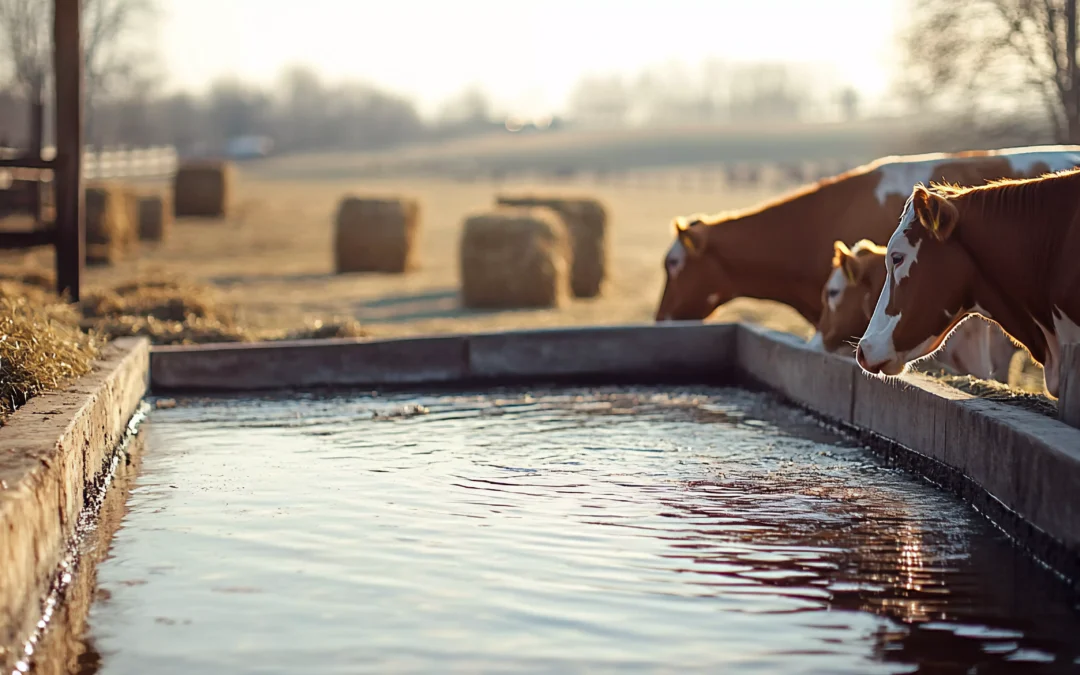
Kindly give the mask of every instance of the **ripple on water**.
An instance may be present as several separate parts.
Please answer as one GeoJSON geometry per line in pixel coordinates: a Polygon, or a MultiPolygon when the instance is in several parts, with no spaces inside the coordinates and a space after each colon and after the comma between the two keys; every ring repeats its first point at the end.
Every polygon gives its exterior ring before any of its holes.
{"type": "Polygon", "coordinates": [[[716,672],[911,672],[914,667],[961,672],[1066,672],[1080,655],[1080,628],[1074,599],[961,502],[876,462],[856,445],[765,396],[732,389],[606,388],[527,393],[509,390],[482,395],[350,396],[196,401],[154,412],[144,429],[149,445],[127,515],[97,576],[102,592],[91,611],[86,647],[99,653],[106,673],[279,672],[542,670],[712,670],[716,672]]]}

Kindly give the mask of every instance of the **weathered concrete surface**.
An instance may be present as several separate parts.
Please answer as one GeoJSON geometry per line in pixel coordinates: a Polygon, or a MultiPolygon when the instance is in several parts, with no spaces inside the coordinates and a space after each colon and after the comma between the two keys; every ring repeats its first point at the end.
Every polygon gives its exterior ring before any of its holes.
{"type": "Polygon", "coordinates": [[[133,437],[124,449],[124,458],[118,462],[114,473],[97,511],[94,530],[79,540],[77,565],[71,581],[63,590],[63,601],[55,608],[47,629],[36,644],[32,671],[34,675],[69,675],[75,672],[85,672],[88,658],[100,657],[94,650],[93,644],[87,643],[86,628],[90,608],[97,598],[97,567],[109,554],[109,545],[127,511],[126,506],[130,491],[138,477],[145,440],[142,434],[133,437]]]}
{"type": "Polygon", "coordinates": [[[148,387],[149,345],[144,338],[129,338],[116,341],[107,347],[93,371],[68,389],[38,396],[10,416],[0,431],[0,651],[0,663],[10,672],[16,660],[15,651],[41,614],[42,603],[73,534],[88,491],[100,476],[148,387]]]}
{"type": "Polygon", "coordinates": [[[693,378],[702,382],[716,382],[729,370],[734,350],[735,326],[725,324],[703,324],[695,322],[683,324],[539,330],[475,335],[469,337],[469,374],[473,380],[500,380],[568,378],[606,378],[612,381],[629,378],[638,381],[693,378]]]}
{"type": "Polygon", "coordinates": [[[456,384],[493,379],[599,377],[678,378],[719,376],[731,366],[736,327],[723,324],[701,324],[696,322],[684,324],[535,330],[428,338],[369,341],[353,340],[317,340],[275,343],[154,347],[151,354],[151,380],[154,391],[243,391],[330,386],[361,387],[456,384]]]}
{"type": "Polygon", "coordinates": [[[736,333],[736,355],[738,367],[754,379],[781,394],[839,422],[852,423],[855,380],[862,372],[852,359],[826,353],[813,349],[797,337],[757,327],[742,325],[736,333]]]}
{"type": "Polygon", "coordinates": [[[467,375],[467,346],[465,337],[442,337],[370,341],[343,339],[195,346],[153,347],[151,359],[151,381],[155,390],[236,391],[315,387],[354,387],[431,384],[464,380],[467,375]]]}

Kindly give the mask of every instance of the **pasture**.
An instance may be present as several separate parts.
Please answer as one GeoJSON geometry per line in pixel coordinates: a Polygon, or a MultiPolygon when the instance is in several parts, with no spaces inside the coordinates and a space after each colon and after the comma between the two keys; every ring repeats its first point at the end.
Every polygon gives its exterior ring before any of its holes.
{"type": "MultiPolygon", "coordinates": [[[[570,130],[549,134],[500,134],[381,152],[357,153],[330,152],[272,157],[239,164],[226,218],[180,218],[164,243],[143,242],[138,254],[109,266],[87,268],[86,284],[100,288],[163,275],[215,286],[226,303],[235,306],[238,322],[255,333],[286,333],[355,319],[370,338],[509,329],[651,322],[664,284],[663,257],[672,240],[672,216],[745,208],[798,187],[782,170],[800,161],[810,177],[838,172],[884,154],[928,150],[913,143],[915,128],[882,123],[850,125],[793,125],[784,128],[694,129],[607,132],[570,130]],[[570,300],[553,309],[469,310],[461,303],[458,248],[466,217],[492,208],[500,192],[594,197],[608,210],[608,277],[599,298],[570,300]],[[420,207],[416,268],[405,274],[334,273],[334,217],[340,200],[347,195],[413,197],[420,207]],[[762,169],[755,182],[730,171],[752,166],[762,169]]],[[[708,321],[743,321],[808,337],[813,328],[790,308],[773,302],[739,299],[720,308],[708,321]]],[[[52,268],[50,249],[22,253],[3,252],[5,266],[52,268]]],[[[1012,385],[1040,391],[1038,367],[1017,358],[1012,385]]],[[[144,181],[146,187],[167,187],[164,182],[144,181]]],[[[806,255],[832,256],[831,249],[806,255]]]]}
{"type": "MultiPolygon", "coordinates": [[[[374,336],[383,337],[464,331],[640,322],[651,322],[663,287],[662,257],[672,238],[671,217],[677,214],[738,208],[751,205],[773,193],[769,188],[721,188],[711,191],[681,185],[671,172],[652,172],[645,183],[600,186],[590,182],[460,182],[445,178],[328,179],[278,179],[259,175],[258,164],[241,167],[233,197],[233,212],[225,219],[180,218],[166,243],[142,245],[139,255],[111,266],[87,268],[89,286],[110,286],[137,278],[162,274],[213,284],[237,309],[240,320],[256,329],[286,329],[320,320],[354,317],[374,336]],[[611,274],[600,298],[572,301],[553,309],[485,311],[463,310],[459,301],[458,245],[463,221],[469,214],[491,208],[499,189],[591,195],[603,201],[609,210],[611,274]],[[408,195],[419,200],[421,211],[417,270],[404,274],[333,274],[333,216],[340,197],[350,193],[361,195],[408,195]]],[[[806,336],[811,328],[793,311],[778,304],[743,300],[722,309],[711,320],[746,320],[806,336]]],[[[49,250],[26,253],[28,264],[49,266],[49,250]]]]}

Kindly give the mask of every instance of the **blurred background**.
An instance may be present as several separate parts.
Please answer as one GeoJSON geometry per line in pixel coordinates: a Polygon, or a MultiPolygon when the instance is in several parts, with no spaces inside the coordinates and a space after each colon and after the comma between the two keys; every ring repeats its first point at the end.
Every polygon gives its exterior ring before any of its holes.
{"type": "MultiPolygon", "coordinates": [[[[89,284],[107,287],[165,274],[216,294],[239,329],[209,335],[221,339],[277,334],[301,326],[350,325],[349,334],[394,335],[455,330],[651,320],[663,283],[662,261],[675,215],[745,207],[884,155],[1080,141],[1080,83],[1070,76],[1068,15],[1075,0],[648,0],[549,0],[543,3],[413,0],[84,0],[87,178],[146,190],[171,184],[178,164],[197,159],[228,160],[236,167],[226,209],[217,218],[178,219],[170,232],[88,270],[89,284]],[[610,258],[608,280],[602,294],[547,308],[483,311],[463,307],[459,294],[461,223],[505,191],[542,191],[596,198],[608,209],[610,258]],[[350,194],[405,196],[420,205],[415,263],[406,274],[340,274],[333,260],[335,217],[342,198],[350,194]]],[[[43,154],[51,143],[51,1],[0,0],[0,145],[13,154],[35,144],[35,119],[44,119],[43,154]]],[[[716,313],[715,320],[741,318],[804,334],[810,328],[786,308],[740,300],[716,313]]],[[[5,269],[50,271],[52,249],[0,252],[5,269]]]]}

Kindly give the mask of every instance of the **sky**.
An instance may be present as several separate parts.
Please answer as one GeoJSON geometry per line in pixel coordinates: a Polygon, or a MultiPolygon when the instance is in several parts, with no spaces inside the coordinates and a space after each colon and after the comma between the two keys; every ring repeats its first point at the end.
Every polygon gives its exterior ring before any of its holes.
{"type": "Polygon", "coordinates": [[[466,87],[479,86],[501,107],[512,113],[538,115],[559,110],[576,81],[584,74],[634,73],[652,65],[677,61],[693,66],[710,57],[734,61],[794,61],[820,64],[871,99],[888,89],[899,0],[548,0],[519,3],[491,0],[162,0],[161,44],[170,89],[202,90],[216,77],[229,75],[269,85],[285,66],[310,65],[330,80],[363,80],[411,97],[427,112],[466,87]]]}

